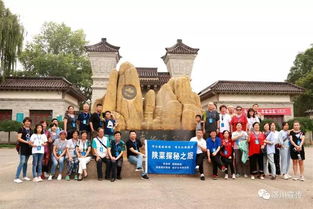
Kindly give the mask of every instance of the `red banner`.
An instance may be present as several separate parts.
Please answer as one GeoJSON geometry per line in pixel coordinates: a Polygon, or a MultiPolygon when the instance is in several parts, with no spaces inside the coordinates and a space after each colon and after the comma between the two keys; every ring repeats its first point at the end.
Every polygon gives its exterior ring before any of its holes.
{"type": "MultiPolygon", "coordinates": [[[[258,108],[258,111],[263,115],[291,115],[291,108],[258,108]]],[[[245,112],[247,112],[247,109],[245,109],[245,112]]]]}

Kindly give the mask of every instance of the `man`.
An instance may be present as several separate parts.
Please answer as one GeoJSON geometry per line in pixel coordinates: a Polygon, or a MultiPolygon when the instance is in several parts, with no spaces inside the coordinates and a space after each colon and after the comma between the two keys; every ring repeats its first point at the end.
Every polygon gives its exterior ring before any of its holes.
{"type": "Polygon", "coordinates": [[[99,128],[103,126],[103,122],[101,118],[102,106],[102,104],[97,104],[96,107],[96,112],[95,112],[91,115],[89,124],[90,126],[91,132],[93,139],[97,134],[97,132],[98,128],[99,128]]]}
{"type": "Polygon", "coordinates": [[[195,117],[196,131],[197,133],[197,130],[202,130],[203,132],[203,127],[204,121],[201,120],[201,115],[196,115],[195,117]]]}
{"type": "Polygon", "coordinates": [[[121,173],[123,161],[123,154],[125,150],[125,144],[123,140],[121,140],[121,132],[117,131],[114,134],[114,140],[112,140],[108,147],[108,153],[111,160],[112,167],[112,171],[111,182],[113,182],[117,179],[121,180],[121,173]]]}
{"type": "Polygon", "coordinates": [[[258,117],[258,118],[261,123],[261,119],[262,120],[264,119],[261,117],[263,117],[262,113],[258,111],[259,107],[259,105],[258,104],[254,104],[253,103],[252,108],[255,112],[255,116],[258,117]]]}
{"type": "Polygon", "coordinates": [[[114,130],[116,126],[116,122],[113,117],[113,116],[110,111],[106,111],[104,114],[105,116],[104,121],[104,125],[105,135],[110,141],[114,140],[114,130]]]}
{"type": "Polygon", "coordinates": [[[246,115],[242,112],[242,108],[241,106],[237,106],[236,109],[236,115],[233,116],[231,122],[231,132],[232,132],[236,131],[236,127],[237,123],[241,123],[242,125],[242,129],[243,131],[247,131],[248,120],[247,119],[246,115]]]}
{"type": "Polygon", "coordinates": [[[210,101],[208,105],[208,109],[203,115],[203,119],[205,122],[205,131],[207,136],[209,136],[209,133],[212,131],[219,131],[219,114],[215,109],[215,107],[213,103],[211,102],[210,101]]]}
{"type": "Polygon", "coordinates": [[[98,128],[98,135],[93,139],[92,144],[93,151],[94,155],[96,158],[97,170],[98,180],[101,181],[103,180],[102,163],[105,163],[106,165],[105,179],[109,180],[111,164],[109,156],[107,151],[108,141],[107,137],[104,137],[104,129],[102,128],[98,128]]]}
{"type": "Polygon", "coordinates": [[[140,148],[143,146],[141,142],[137,138],[136,132],[134,130],[130,130],[132,131],[129,131],[129,139],[126,143],[127,149],[127,156],[130,163],[136,165],[136,171],[141,171],[141,178],[144,179],[149,179],[148,175],[143,171],[143,159],[145,156],[144,154],[140,152],[140,148]]]}
{"type": "Polygon", "coordinates": [[[91,115],[89,111],[89,105],[85,103],[83,106],[83,111],[79,113],[77,121],[78,122],[80,134],[83,132],[81,131],[86,131],[88,135],[88,139],[90,139],[90,126],[89,124],[91,115]]]}
{"type": "Polygon", "coordinates": [[[222,135],[225,130],[230,131],[230,127],[231,117],[227,112],[227,107],[225,105],[221,105],[219,109],[220,110],[219,121],[220,125],[219,123],[220,131],[220,138],[222,138],[222,135]]]}
{"type": "Polygon", "coordinates": [[[206,142],[203,138],[203,132],[200,128],[199,130],[196,130],[196,137],[191,138],[190,141],[194,141],[197,142],[197,149],[196,162],[197,164],[196,169],[199,170],[200,174],[200,180],[205,180],[203,169],[203,161],[205,156],[206,150],[206,142]]]}
{"type": "Polygon", "coordinates": [[[31,124],[32,122],[31,118],[27,117],[25,117],[23,121],[23,127],[19,128],[17,137],[18,145],[17,144],[17,149],[19,156],[20,159],[19,164],[17,168],[16,175],[14,181],[16,183],[20,183],[24,182],[20,179],[20,174],[22,170],[23,172],[23,180],[28,181],[31,179],[27,177],[27,165],[30,155],[32,155],[32,149],[30,139],[33,132],[31,128],[31,124]]]}
{"type": "Polygon", "coordinates": [[[219,167],[224,173],[227,169],[221,162],[220,153],[221,141],[219,137],[217,137],[217,132],[215,131],[211,131],[210,133],[210,137],[208,138],[206,142],[207,146],[207,152],[208,162],[213,164],[213,179],[216,180],[217,178],[217,173],[219,167]]]}

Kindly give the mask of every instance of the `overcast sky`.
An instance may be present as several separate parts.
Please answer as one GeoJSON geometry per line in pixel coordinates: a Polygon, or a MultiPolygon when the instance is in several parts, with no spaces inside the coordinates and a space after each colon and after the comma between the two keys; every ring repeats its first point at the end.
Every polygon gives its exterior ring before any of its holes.
{"type": "Polygon", "coordinates": [[[281,81],[285,80],[296,55],[309,47],[313,42],[313,0],[307,0],[157,0],[153,1],[149,0],[3,0],[6,6],[10,8],[12,12],[18,14],[27,33],[26,40],[30,41],[34,35],[39,33],[42,25],[45,21],[63,22],[74,29],[83,29],[90,44],[98,43],[102,37],[106,37],[109,43],[120,47],[120,53],[123,57],[118,64],[128,60],[138,67],[158,67],[159,71],[167,71],[166,67],[160,57],[165,54],[165,47],[169,47],[175,44],[177,38],[182,39],[184,43],[192,47],[200,49],[194,64],[192,75],[192,88],[197,92],[218,80],[250,80],[281,81]]]}

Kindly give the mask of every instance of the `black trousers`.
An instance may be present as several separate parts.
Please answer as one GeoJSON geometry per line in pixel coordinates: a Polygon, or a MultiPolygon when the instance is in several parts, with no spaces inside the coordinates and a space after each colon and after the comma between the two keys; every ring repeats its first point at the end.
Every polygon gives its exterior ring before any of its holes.
{"type": "Polygon", "coordinates": [[[281,174],[280,167],[280,151],[276,146],[275,148],[274,161],[276,169],[276,175],[280,175],[281,174]]]}
{"type": "Polygon", "coordinates": [[[214,156],[211,154],[210,155],[211,160],[213,169],[213,175],[217,175],[218,168],[220,168],[220,170],[223,166],[221,159],[219,154],[218,154],[214,156]]]}
{"type": "MultiPolygon", "coordinates": [[[[229,159],[224,157],[221,157],[221,160],[224,165],[227,169],[230,167],[231,173],[232,174],[234,174],[234,170],[233,159],[229,159]]],[[[225,174],[228,174],[228,170],[227,171],[226,169],[225,174]]]]}
{"type": "Polygon", "coordinates": [[[111,164],[112,168],[111,166],[112,173],[111,178],[117,179],[115,178],[120,177],[121,177],[121,173],[123,161],[123,157],[121,157],[117,160],[111,160],[111,164]]]}
{"type": "Polygon", "coordinates": [[[96,160],[97,166],[97,172],[98,178],[103,178],[102,163],[105,163],[106,165],[105,179],[109,179],[110,175],[111,166],[111,162],[110,159],[109,159],[105,157],[104,158],[100,158],[97,162],[96,160]]]}
{"type": "Polygon", "coordinates": [[[260,154],[255,154],[251,156],[249,156],[250,162],[250,173],[254,175],[258,174],[262,174],[264,173],[263,170],[263,153],[258,153],[260,154]]]}
{"type": "Polygon", "coordinates": [[[198,167],[199,165],[199,170],[200,174],[203,174],[203,162],[205,155],[204,153],[199,153],[201,154],[197,154],[196,157],[196,163],[198,167]]]}

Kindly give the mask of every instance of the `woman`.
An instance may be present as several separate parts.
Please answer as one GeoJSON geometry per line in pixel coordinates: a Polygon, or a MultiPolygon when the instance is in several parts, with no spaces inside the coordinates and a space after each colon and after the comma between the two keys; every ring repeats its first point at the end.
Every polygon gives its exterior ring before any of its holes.
{"type": "Polygon", "coordinates": [[[50,139],[50,133],[47,128],[47,122],[45,121],[41,121],[40,123],[42,127],[43,131],[43,132],[46,136],[48,141],[45,145],[44,148],[44,153],[42,165],[42,173],[41,178],[44,179],[47,177],[48,177],[48,175],[50,164],[50,158],[51,154],[50,149],[50,144],[48,143],[50,139]]]}
{"type": "Polygon", "coordinates": [[[77,130],[77,126],[76,124],[77,118],[74,111],[74,107],[72,106],[68,106],[67,112],[65,113],[64,120],[64,131],[67,132],[67,139],[70,139],[74,130],[77,130]]]}
{"type": "Polygon", "coordinates": [[[247,112],[248,128],[248,132],[253,131],[253,124],[257,122],[260,123],[259,119],[255,114],[257,113],[253,110],[255,109],[249,108],[247,112]]]}
{"type": "Polygon", "coordinates": [[[236,178],[234,170],[232,155],[233,157],[233,144],[230,138],[230,132],[226,130],[224,131],[223,132],[223,136],[220,153],[222,162],[227,169],[225,172],[225,179],[228,179],[228,169],[230,166],[232,178],[234,179],[236,178]]]}
{"type": "Polygon", "coordinates": [[[290,142],[289,137],[289,130],[288,132],[289,126],[287,122],[283,122],[282,124],[282,128],[283,128],[279,133],[278,139],[279,138],[280,149],[281,167],[281,171],[283,179],[288,180],[291,176],[288,174],[290,162],[290,150],[289,146],[290,142]]]}
{"type": "Polygon", "coordinates": [[[61,180],[62,178],[62,174],[64,166],[64,161],[66,153],[66,149],[67,141],[66,139],[67,135],[65,131],[61,131],[59,134],[59,138],[54,141],[53,146],[53,151],[51,156],[52,160],[52,164],[50,176],[49,176],[48,180],[52,180],[52,178],[55,174],[56,168],[58,164],[59,166],[59,173],[57,179],[57,180],[61,180]]]}
{"type": "Polygon", "coordinates": [[[16,183],[22,183],[23,181],[19,178],[20,176],[21,171],[23,170],[23,180],[28,181],[31,179],[26,176],[27,172],[27,163],[29,158],[32,153],[32,149],[30,145],[30,139],[33,132],[31,128],[31,124],[32,120],[28,117],[25,117],[23,121],[23,125],[18,131],[17,139],[19,147],[18,148],[19,159],[19,164],[16,171],[16,175],[14,181],[16,183]]]}
{"type": "Polygon", "coordinates": [[[250,169],[251,178],[253,181],[257,175],[260,179],[264,179],[263,166],[263,154],[261,149],[264,148],[264,144],[265,136],[260,130],[260,124],[259,122],[255,122],[252,126],[253,130],[250,133],[248,138],[249,148],[250,169]]]}
{"type": "Polygon", "coordinates": [[[243,152],[239,149],[239,143],[247,140],[247,134],[246,132],[242,130],[242,125],[240,122],[236,124],[236,131],[232,133],[232,140],[234,143],[235,160],[236,172],[237,177],[239,177],[241,172],[242,173],[243,173],[245,178],[249,177],[248,176],[247,174],[248,172],[248,168],[247,163],[243,163],[242,160],[242,156],[243,152]]]}
{"type": "Polygon", "coordinates": [[[305,133],[301,131],[300,127],[300,123],[298,121],[294,121],[293,128],[293,129],[290,133],[290,152],[291,158],[293,162],[293,168],[294,176],[293,180],[298,180],[299,178],[297,177],[298,173],[298,168],[299,166],[300,174],[300,180],[303,181],[304,181],[304,163],[305,157],[304,146],[303,146],[305,138],[305,133]]]}
{"type": "Polygon", "coordinates": [[[35,126],[34,132],[30,139],[30,144],[32,147],[33,163],[32,168],[33,178],[33,182],[41,182],[42,180],[41,176],[42,174],[42,161],[44,154],[44,147],[46,146],[47,138],[43,131],[43,129],[42,125],[39,124],[35,126]],[[38,173],[37,171],[38,169],[38,173]]]}
{"type": "Polygon", "coordinates": [[[86,131],[82,131],[81,135],[81,139],[79,140],[78,141],[76,148],[76,152],[78,157],[79,163],[79,171],[78,169],[79,176],[78,181],[80,181],[83,179],[83,175],[82,175],[84,172],[84,177],[86,177],[88,176],[87,171],[87,167],[86,165],[90,162],[91,158],[89,155],[91,151],[91,145],[87,138],[88,135],[86,131]]]}
{"type": "Polygon", "coordinates": [[[72,134],[72,139],[68,140],[67,143],[67,150],[66,154],[67,158],[67,175],[65,179],[68,181],[70,180],[70,176],[74,174],[74,179],[77,180],[78,180],[77,174],[78,172],[78,166],[79,162],[78,157],[76,153],[76,148],[78,141],[79,132],[76,129],[72,134]]]}
{"type": "Polygon", "coordinates": [[[266,167],[268,163],[270,164],[271,172],[271,179],[274,180],[276,179],[276,173],[277,164],[275,164],[274,156],[275,152],[275,145],[277,144],[278,140],[278,134],[280,134],[276,131],[276,127],[275,123],[271,122],[269,126],[270,126],[270,132],[266,138],[266,140],[264,141],[266,144],[266,151],[267,155],[266,160],[266,167]]]}

